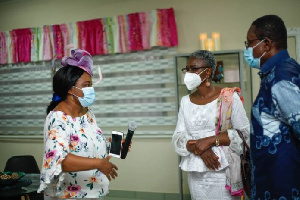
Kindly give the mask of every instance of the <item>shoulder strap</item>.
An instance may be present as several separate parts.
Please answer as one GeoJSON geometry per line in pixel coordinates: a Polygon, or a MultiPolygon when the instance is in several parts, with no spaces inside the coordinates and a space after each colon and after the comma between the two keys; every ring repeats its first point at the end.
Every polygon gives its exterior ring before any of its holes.
{"type": "Polygon", "coordinates": [[[246,140],[245,140],[243,135],[241,131],[237,129],[235,130],[239,133],[238,134],[243,141],[244,146],[246,147],[249,152],[250,150],[250,148],[246,142],[246,140]]]}
{"type": "Polygon", "coordinates": [[[218,119],[218,124],[216,130],[216,135],[218,135],[220,131],[221,118],[222,108],[222,100],[220,103],[219,116],[220,117],[216,119],[218,119]]]}

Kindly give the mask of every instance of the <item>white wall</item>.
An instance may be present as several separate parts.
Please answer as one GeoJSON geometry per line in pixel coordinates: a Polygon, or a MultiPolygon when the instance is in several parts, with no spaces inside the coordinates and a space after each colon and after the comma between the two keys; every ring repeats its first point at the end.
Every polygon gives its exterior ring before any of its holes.
{"type": "MultiPolygon", "coordinates": [[[[179,40],[178,53],[187,53],[198,49],[199,45],[198,36],[200,32],[206,32],[219,31],[221,34],[221,40],[222,50],[231,49],[243,49],[247,31],[252,21],[261,16],[267,14],[276,14],[282,17],[288,28],[296,27],[300,27],[300,0],[267,0],[263,1],[259,0],[246,1],[234,0],[183,0],[81,0],[28,0],[24,1],[20,0],[13,0],[9,1],[3,0],[0,3],[0,31],[5,31],[20,28],[34,27],[80,21],[142,11],[147,11],[159,8],[174,7],[177,23],[179,40]]],[[[111,189],[116,190],[125,190],[154,192],[179,193],[178,174],[178,157],[173,151],[171,144],[171,139],[135,139],[133,144],[132,151],[127,160],[113,160],[119,167],[119,178],[111,183],[111,189]],[[126,180],[132,179],[130,183],[126,180]]],[[[11,155],[30,154],[35,156],[40,165],[42,162],[42,141],[16,141],[0,140],[0,171],[4,168],[5,162],[11,155]]],[[[257,76],[255,70],[253,81],[254,91],[254,95],[257,95],[259,78],[257,76]]]]}

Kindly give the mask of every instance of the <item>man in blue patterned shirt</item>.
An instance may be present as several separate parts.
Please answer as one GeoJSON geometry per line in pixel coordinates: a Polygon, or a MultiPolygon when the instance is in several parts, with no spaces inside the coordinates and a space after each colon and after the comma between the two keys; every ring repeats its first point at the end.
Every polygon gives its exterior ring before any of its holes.
{"type": "Polygon", "coordinates": [[[287,31],[284,23],[281,18],[275,15],[266,15],[255,20],[249,28],[247,35],[246,47],[244,51],[244,56],[245,60],[249,66],[260,70],[259,75],[261,79],[260,89],[256,99],[252,107],[251,120],[251,136],[250,134],[252,172],[251,189],[251,199],[263,200],[268,199],[281,200],[300,199],[300,66],[294,59],[290,58],[287,49],[287,31]]]}

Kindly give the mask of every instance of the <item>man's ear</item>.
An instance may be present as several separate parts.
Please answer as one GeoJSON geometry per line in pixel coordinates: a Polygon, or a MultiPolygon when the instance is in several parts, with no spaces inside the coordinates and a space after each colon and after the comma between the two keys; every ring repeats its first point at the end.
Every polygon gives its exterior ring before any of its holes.
{"type": "Polygon", "coordinates": [[[267,52],[271,50],[274,44],[271,39],[267,38],[266,37],[264,41],[265,45],[265,51],[267,52]]]}

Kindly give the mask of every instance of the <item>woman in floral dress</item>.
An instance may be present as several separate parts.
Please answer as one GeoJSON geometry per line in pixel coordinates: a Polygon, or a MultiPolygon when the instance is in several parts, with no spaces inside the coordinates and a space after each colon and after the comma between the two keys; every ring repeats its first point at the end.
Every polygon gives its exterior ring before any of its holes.
{"type": "Polygon", "coordinates": [[[84,50],[76,49],[71,52],[72,56],[63,58],[62,63],[63,67],[58,70],[53,78],[53,98],[47,109],[47,115],[44,127],[44,153],[39,192],[43,192],[46,199],[56,199],[61,198],[65,199],[88,198],[96,198],[100,199],[108,193],[109,187],[109,181],[113,178],[117,177],[117,167],[110,160],[108,153],[109,144],[103,135],[101,130],[97,125],[95,117],[93,113],[89,108],[93,103],[95,99],[95,92],[92,86],[92,78],[93,74],[92,70],[93,64],[92,58],[90,54],[84,50]]]}

